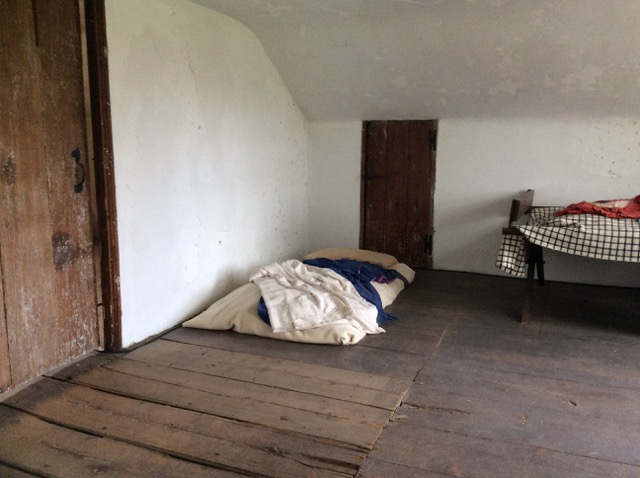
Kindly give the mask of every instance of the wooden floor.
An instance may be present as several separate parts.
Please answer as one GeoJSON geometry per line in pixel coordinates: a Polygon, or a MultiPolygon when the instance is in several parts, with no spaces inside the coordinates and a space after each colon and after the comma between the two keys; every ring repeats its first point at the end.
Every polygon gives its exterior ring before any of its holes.
{"type": "Polygon", "coordinates": [[[223,332],[177,329],[130,353],[118,355],[95,355],[41,380],[0,403],[0,477],[197,477],[260,476],[285,477],[555,477],[640,477],[640,291],[551,283],[536,296],[536,321],[523,326],[516,321],[523,294],[522,280],[457,273],[420,271],[415,282],[390,309],[400,320],[387,326],[387,334],[367,337],[358,345],[342,347],[295,344],[223,332]]]}

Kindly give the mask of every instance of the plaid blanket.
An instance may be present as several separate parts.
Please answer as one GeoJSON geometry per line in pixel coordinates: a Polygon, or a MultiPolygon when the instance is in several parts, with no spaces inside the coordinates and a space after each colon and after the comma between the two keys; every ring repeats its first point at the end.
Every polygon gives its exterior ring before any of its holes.
{"type": "Polygon", "coordinates": [[[496,265],[500,269],[513,275],[524,276],[526,272],[527,241],[552,250],[586,257],[613,261],[640,262],[640,219],[619,219],[591,214],[570,214],[556,217],[555,213],[562,207],[535,207],[531,210],[528,225],[516,226],[524,235],[505,235],[501,244],[496,265]]]}

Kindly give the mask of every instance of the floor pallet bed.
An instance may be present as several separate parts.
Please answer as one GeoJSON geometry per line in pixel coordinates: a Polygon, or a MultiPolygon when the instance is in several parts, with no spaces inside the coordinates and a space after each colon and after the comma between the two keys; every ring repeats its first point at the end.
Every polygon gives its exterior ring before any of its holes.
{"type": "Polygon", "coordinates": [[[0,477],[52,476],[57,477],[113,476],[202,477],[258,476],[289,477],[514,477],[637,477],[640,473],[640,457],[637,446],[640,423],[640,346],[640,290],[549,283],[537,304],[536,320],[522,326],[517,320],[522,298],[522,281],[517,279],[420,270],[414,282],[389,309],[401,319],[386,326],[387,334],[371,335],[351,346],[301,344],[227,332],[180,328],[130,353],[115,355],[97,354],[43,378],[0,403],[0,477]]]}

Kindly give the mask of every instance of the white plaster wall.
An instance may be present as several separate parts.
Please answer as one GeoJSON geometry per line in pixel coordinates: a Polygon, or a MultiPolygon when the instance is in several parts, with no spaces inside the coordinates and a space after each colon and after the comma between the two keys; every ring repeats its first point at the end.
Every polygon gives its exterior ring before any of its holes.
{"type": "Polygon", "coordinates": [[[307,251],[307,141],[303,117],[255,35],[234,20],[184,0],[106,0],[107,19],[121,274],[123,345],[128,346],[171,327],[205,308],[213,300],[244,281],[258,264],[297,256],[307,251]]]}
{"type": "MultiPolygon", "coordinates": [[[[593,200],[634,196],[640,193],[640,120],[609,117],[597,119],[554,118],[508,119],[440,119],[436,170],[434,268],[497,275],[506,275],[494,266],[512,198],[521,191],[531,188],[536,190],[536,203],[542,205],[564,205],[582,200],[593,200]]],[[[349,245],[359,243],[359,185],[361,137],[358,123],[318,122],[308,124],[310,157],[309,173],[310,195],[311,241],[316,248],[334,243],[349,245]]],[[[640,287],[640,264],[617,263],[580,258],[545,250],[545,271],[549,280],[640,287]]]]}
{"type": "MultiPolygon", "coordinates": [[[[516,194],[530,188],[535,190],[535,203],[539,205],[563,205],[580,201],[632,197],[640,193],[640,122],[636,119],[609,117],[589,119],[548,118],[508,120],[486,119],[440,120],[435,205],[434,268],[494,274],[502,274],[494,265],[501,238],[501,228],[505,225],[512,197],[516,194]]],[[[547,277],[552,280],[611,285],[640,286],[640,264],[615,263],[581,258],[545,251],[547,277]]]]}
{"type": "Polygon", "coordinates": [[[361,135],[362,123],[358,121],[348,122],[307,122],[309,153],[309,161],[308,168],[310,180],[309,185],[309,245],[311,251],[329,247],[342,247],[357,248],[359,244],[360,214],[361,135]]]}

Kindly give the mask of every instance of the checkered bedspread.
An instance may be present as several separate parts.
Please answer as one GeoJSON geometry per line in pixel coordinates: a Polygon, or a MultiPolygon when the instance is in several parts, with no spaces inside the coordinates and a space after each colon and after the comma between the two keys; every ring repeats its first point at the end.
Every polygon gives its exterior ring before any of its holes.
{"type": "Polygon", "coordinates": [[[575,214],[556,217],[554,213],[563,207],[534,207],[531,211],[528,225],[516,226],[525,236],[504,235],[496,264],[499,269],[514,275],[524,276],[526,271],[526,241],[557,251],[591,258],[615,261],[640,262],[640,219],[618,219],[592,214],[575,214]]]}

